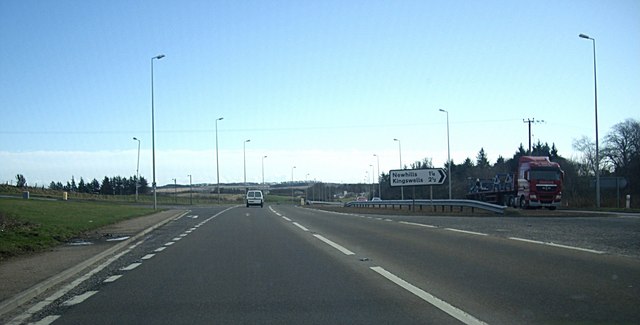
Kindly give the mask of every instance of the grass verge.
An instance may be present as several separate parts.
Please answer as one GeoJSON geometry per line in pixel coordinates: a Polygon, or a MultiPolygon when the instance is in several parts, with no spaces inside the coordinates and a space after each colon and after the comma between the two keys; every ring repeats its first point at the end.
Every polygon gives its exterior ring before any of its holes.
{"type": "Polygon", "coordinates": [[[124,220],[153,213],[153,209],[145,207],[94,202],[30,200],[7,198],[0,198],[0,262],[10,257],[43,250],[58,245],[84,233],[98,228],[124,220]]]}

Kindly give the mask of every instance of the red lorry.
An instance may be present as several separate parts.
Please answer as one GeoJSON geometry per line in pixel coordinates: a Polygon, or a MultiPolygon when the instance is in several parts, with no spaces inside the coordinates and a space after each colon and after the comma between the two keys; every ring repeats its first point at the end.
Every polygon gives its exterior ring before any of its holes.
{"type": "Polygon", "coordinates": [[[563,180],[564,174],[558,163],[551,162],[548,157],[522,156],[519,160],[517,172],[508,174],[497,174],[492,180],[483,180],[477,179],[470,185],[467,198],[501,205],[524,208],[540,208],[544,207],[553,210],[561,205],[563,180]]]}

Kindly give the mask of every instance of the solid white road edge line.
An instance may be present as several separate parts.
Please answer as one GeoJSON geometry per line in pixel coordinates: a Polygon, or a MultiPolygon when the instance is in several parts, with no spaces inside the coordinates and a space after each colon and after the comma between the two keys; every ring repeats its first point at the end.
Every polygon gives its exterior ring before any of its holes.
{"type": "Polygon", "coordinates": [[[313,236],[315,237],[346,255],[355,255],[355,253],[340,245],[318,234],[314,234],[313,236]]]}
{"type": "Polygon", "coordinates": [[[397,285],[408,291],[427,302],[441,310],[465,324],[471,325],[472,324],[487,324],[462,310],[446,302],[419,288],[407,282],[379,266],[371,267],[371,269],[397,285]]]}
{"type": "Polygon", "coordinates": [[[293,222],[294,225],[306,232],[310,231],[307,228],[296,222],[293,222]]]}
{"type": "Polygon", "coordinates": [[[568,249],[586,252],[597,254],[605,254],[605,252],[601,251],[583,248],[565,245],[553,243],[554,242],[544,242],[540,241],[521,238],[515,237],[508,237],[509,239],[524,242],[545,245],[555,247],[568,249]]]}
{"type": "Polygon", "coordinates": [[[444,228],[445,230],[462,233],[474,235],[484,236],[488,236],[488,234],[476,232],[463,230],[452,228],[444,228]]]}

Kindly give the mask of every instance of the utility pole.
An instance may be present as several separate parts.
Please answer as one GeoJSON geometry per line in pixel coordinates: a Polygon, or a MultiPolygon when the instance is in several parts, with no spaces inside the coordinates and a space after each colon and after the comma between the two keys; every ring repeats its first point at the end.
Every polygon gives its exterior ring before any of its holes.
{"type": "Polygon", "coordinates": [[[532,141],[531,124],[534,123],[542,123],[545,121],[543,120],[537,120],[534,118],[530,119],[523,119],[523,123],[527,123],[528,125],[529,138],[529,142],[528,153],[531,154],[532,152],[532,141]]]}

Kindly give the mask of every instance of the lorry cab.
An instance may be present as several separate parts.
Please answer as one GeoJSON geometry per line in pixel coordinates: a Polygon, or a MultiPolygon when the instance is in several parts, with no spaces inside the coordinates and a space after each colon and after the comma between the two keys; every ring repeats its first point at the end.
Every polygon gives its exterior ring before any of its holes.
{"type": "Polygon", "coordinates": [[[519,159],[518,178],[518,191],[515,203],[522,208],[533,207],[546,207],[550,209],[555,209],[561,205],[561,197],[564,174],[558,163],[552,162],[546,157],[540,157],[524,156],[519,159]]]}

